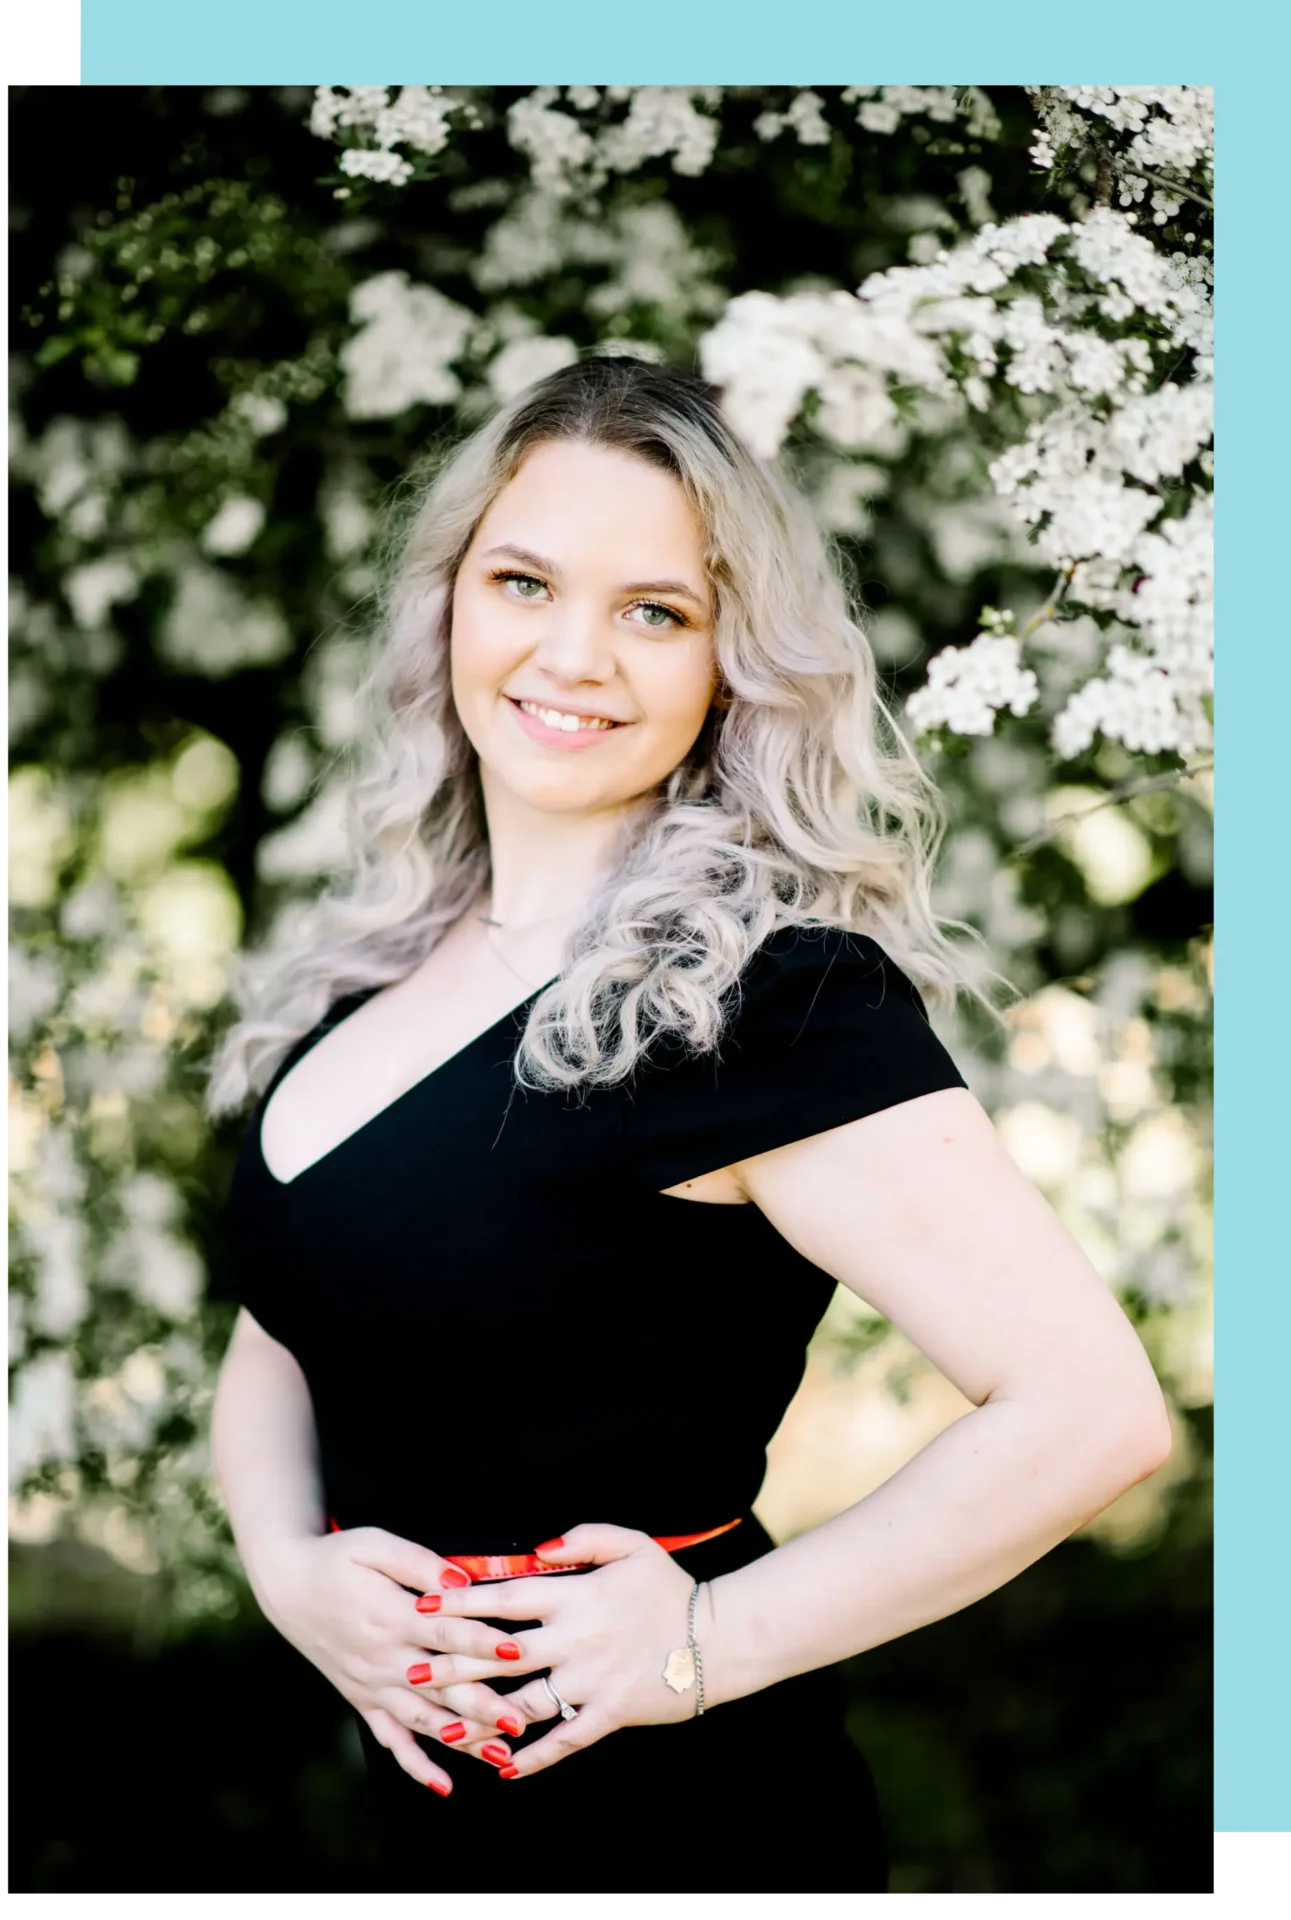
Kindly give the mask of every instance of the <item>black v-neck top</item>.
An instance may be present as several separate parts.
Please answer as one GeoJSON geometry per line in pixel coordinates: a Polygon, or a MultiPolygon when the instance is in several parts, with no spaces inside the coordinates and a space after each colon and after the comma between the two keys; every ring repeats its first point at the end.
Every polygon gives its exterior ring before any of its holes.
{"type": "Polygon", "coordinates": [[[874,940],[829,928],[781,928],[756,951],[728,1000],[728,1023],[716,1054],[694,1055],[673,1038],[658,1042],[625,1088],[541,1094],[515,1086],[511,1062],[535,993],[286,1184],[269,1173],[260,1148],[260,1120],[272,1091],[300,1057],[370,995],[344,997],[287,1054],[257,1105],[242,1144],[216,1242],[212,1294],[237,1299],[298,1359],[312,1394],[327,1508],[343,1527],[377,1524],[442,1552],[523,1552],[583,1521],[609,1522],[658,1534],[699,1533],[749,1511],[764,1478],[766,1447],[802,1377],[805,1351],[836,1282],[790,1246],[754,1205],[713,1204],[664,1195],[662,1188],[936,1090],[967,1084],[931,1027],[915,985],[874,940]]]}

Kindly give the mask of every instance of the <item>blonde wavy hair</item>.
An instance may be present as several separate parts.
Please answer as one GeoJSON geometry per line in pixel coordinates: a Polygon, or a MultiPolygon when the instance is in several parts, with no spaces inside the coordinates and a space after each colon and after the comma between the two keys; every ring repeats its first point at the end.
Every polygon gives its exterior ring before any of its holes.
{"type": "Polygon", "coordinates": [[[721,414],[718,391],[696,376],[632,357],[590,356],[530,386],[457,447],[415,466],[393,502],[376,591],[377,640],[359,697],[366,743],[347,797],[351,867],[313,905],[306,933],[287,949],[240,958],[231,988],[241,1011],[213,1060],[206,1102],[213,1114],[234,1110],[266,1084],[286,1052],[342,995],[399,981],[419,965],[489,880],[490,856],[476,755],[454,708],[448,668],[454,579],[482,516],[534,446],[567,439],[626,451],[676,476],[704,527],[721,686],[692,750],[641,808],[631,809],[612,858],[565,950],[562,974],[536,997],[514,1059],[517,1083],[543,1091],[624,1081],[659,1032],[671,1029],[694,1052],[715,1048],[723,1028],[725,997],[764,938],[785,924],[825,924],[873,936],[937,1007],[965,992],[998,1019],[978,976],[1002,980],[947,939],[944,926],[980,943],[973,927],[934,914],[930,884],[947,823],[944,799],[900,732],[879,689],[873,652],[851,609],[840,571],[806,501],[777,468],[754,457],[721,414]]]}

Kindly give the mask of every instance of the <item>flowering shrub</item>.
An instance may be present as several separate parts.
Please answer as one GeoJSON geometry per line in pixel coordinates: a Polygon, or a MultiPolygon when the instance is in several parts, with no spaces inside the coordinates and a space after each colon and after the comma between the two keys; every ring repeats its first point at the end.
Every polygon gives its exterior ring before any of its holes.
{"type": "Polygon", "coordinates": [[[13,1231],[11,1479],[20,1536],[73,1521],[129,1565],[166,1568],[179,1607],[197,1615],[229,1604],[236,1575],[201,1441],[228,1313],[199,1307],[203,1252],[237,1136],[211,1137],[201,1114],[201,1063],[223,1008],[229,957],[244,935],[270,940],[341,853],[344,761],[384,496],[430,438],[460,431],[543,372],[593,348],[702,365],[753,446],[795,468],[868,605],[864,620],[896,713],[934,765],[954,812],[936,905],[982,929],[995,961],[1025,992],[1003,1060],[969,1030],[954,1045],[974,1089],[1134,1314],[1176,1399],[1204,1400],[1207,1243],[1211,642],[1211,99],[1206,88],[290,88],[86,101],[93,164],[72,213],[17,142],[15,277],[22,306],[12,370],[11,790],[13,1231]]]}

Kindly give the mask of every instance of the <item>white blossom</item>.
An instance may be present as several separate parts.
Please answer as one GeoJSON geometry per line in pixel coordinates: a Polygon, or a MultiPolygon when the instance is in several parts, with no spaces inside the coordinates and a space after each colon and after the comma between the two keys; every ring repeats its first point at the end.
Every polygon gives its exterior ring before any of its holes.
{"type": "Polygon", "coordinates": [[[918,733],[944,724],[957,734],[991,734],[997,713],[1006,709],[1016,715],[1028,713],[1039,694],[1036,673],[1021,666],[1019,642],[1013,636],[982,633],[965,648],[943,647],[931,658],[926,685],[909,696],[905,710],[907,719],[918,733]]]}
{"type": "Polygon", "coordinates": [[[558,89],[550,86],[537,88],[509,107],[507,118],[508,135],[512,146],[529,158],[533,186],[556,197],[573,190],[584,170],[592,163],[596,150],[595,140],[574,115],[565,112],[557,105],[558,89]]]}
{"type": "Polygon", "coordinates": [[[276,664],[291,652],[292,636],[279,608],[267,601],[248,601],[227,572],[193,562],[179,572],[172,602],[158,628],[159,649],[173,666],[219,679],[247,667],[276,664]]]}
{"type": "Polygon", "coordinates": [[[123,1185],[121,1197],[126,1223],[110,1239],[100,1266],[104,1279],[128,1289],[156,1311],[173,1320],[184,1322],[194,1311],[202,1290],[203,1266],[196,1252],[173,1231],[179,1212],[179,1198],[172,1184],[162,1176],[144,1171],[131,1176],[123,1185]]]}
{"type": "Polygon", "coordinates": [[[599,156],[605,166],[618,173],[633,171],[649,159],[671,156],[674,172],[694,177],[704,172],[711,161],[720,133],[720,123],[714,116],[701,112],[695,102],[695,88],[650,86],[633,89],[626,119],[603,130],[598,143],[599,156]]]}
{"type": "Polygon", "coordinates": [[[373,532],[374,516],[371,507],[352,487],[334,484],[323,488],[319,509],[325,532],[325,543],[329,558],[338,561],[345,560],[365,547],[373,532]]]}
{"type": "Polygon", "coordinates": [[[88,940],[104,937],[119,937],[125,930],[125,917],[118,888],[107,875],[100,873],[87,880],[66,897],[60,912],[60,928],[65,940],[88,940]]]}
{"type": "Polygon", "coordinates": [[[41,510],[52,520],[64,515],[84,492],[104,477],[110,478],[127,470],[133,460],[133,449],[123,422],[116,415],[90,422],[60,414],[49,423],[40,437],[22,449],[14,468],[32,478],[41,510]]]}
{"type": "Polygon", "coordinates": [[[64,589],[78,627],[89,629],[99,626],[115,603],[133,598],[138,592],[139,578],[134,565],[122,555],[106,555],[69,571],[63,581],[64,589]]]}
{"type": "Polygon", "coordinates": [[[256,436],[261,437],[280,430],[288,419],[288,410],[280,398],[265,394],[247,391],[235,396],[229,403],[228,413],[248,424],[256,436]]]}
{"type": "Polygon", "coordinates": [[[1187,754],[1211,744],[1211,730],[1203,711],[1188,688],[1176,682],[1160,658],[1118,644],[1109,649],[1107,675],[1089,680],[1074,694],[1055,720],[1052,739],[1060,758],[1070,758],[1084,751],[1099,732],[1136,751],[1154,754],[1170,751],[1187,754]]]}
{"type": "Polygon", "coordinates": [[[943,125],[963,116],[970,137],[996,138],[1000,130],[998,117],[988,96],[979,88],[900,86],[848,86],[843,88],[841,96],[843,104],[857,104],[857,121],[866,131],[885,135],[895,132],[907,117],[924,116],[943,125]]]}
{"type": "Polygon", "coordinates": [[[574,341],[562,336],[535,336],[513,340],[490,363],[487,375],[492,392],[500,402],[509,401],[534,382],[574,362],[578,356],[574,341]]]}
{"type": "MultiPolygon", "coordinates": [[[[65,1204],[64,1211],[36,1211],[23,1218],[23,1238],[35,1258],[36,1294],[29,1306],[30,1325],[54,1340],[69,1340],[81,1326],[89,1305],[86,1271],[88,1250],[85,1222],[81,1214],[65,1204]]],[[[61,1130],[46,1129],[43,1138],[65,1139],[61,1130]]],[[[65,1150],[70,1156],[73,1151],[65,1142],[65,1150]]]]}
{"type": "Polygon", "coordinates": [[[892,374],[912,384],[942,389],[948,385],[937,349],[906,327],[892,325],[886,315],[866,312],[852,296],[841,292],[795,294],[782,298],[754,291],[731,299],[719,323],[700,339],[700,358],[705,377],[723,389],[723,407],[759,456],[774,457],[809,391],[820,391],[822,430],[839,445],[895,451],[896,413],[887,386],[892,374]]]}
{"type": "Polygon", "coordinates": [[[401,143],[429,157],[439,153],[448,142],[450,115],[462,103],[457,95],[444,93],[443,89],[420,86],[403,86],[396,90],[393,100],[378,111],[374,125],[375,136],[381,146],[388,147],[401,143]]]}
{"type": "Polygon", "coordinates": [[[754,130],[760,139],[767,141],[774,139],[785,129],[792,131],[802,145],[827,145],[830,140],[830,128],[824,116],[821,96],[812,90],[803,90],[796,95],[784,112],[766,111],[754,121],[754,130]]]}
{"type": "MultiPolygon", "coordinates": [[[[810,394],[817,396],[816,430],[837,444],[890,453],[905,434],[890,391],[897,381],[920,396],[917,410],[962,396],[977,412],[990,410],[993,382],[1047,404],[1016,441],[990,463],[990,481],[1031,538],[1036,556],[1066,575],[1070,613],[1089,607],[1115,615],[1138,644],[1107,655],[1107,671],[1070,694],[1054,725],[1053,744],[1063,756],[1083,751],[1100,731],[1140,751],[1187,750],[1210,739],[1203,703],[1211,684],[1211,514],[1207,495],[1197,495],[1185,516],[1166,509],[1166,495],[1208,451],[1213,415],[1209,271],[1160,253],[1119,214],[1099,207],[1077,224],[1040,213],[985,227],[927,262],[871,276],[858,294],[739,295],[701,343],[701,362],[732,419],[763,457],[774,456],[810,394]],[[1156,367],[1150,335],[1138,330],[1109,337],[1101,328],[1138,314],[1166,328],[1167,351],[1193,350],[1192,378],[1149,388],[1156,367]],[[1015,279],[1020,270],[1042,264],[1049,268],[1043,297],[1015,279]]],[[[912,718],[969,733],[990,729],[990,708],[957,667],[955,683],[912,701],[912,718]]]]}
{"type": "Polygon", "coordinates": [[[361,147],[350,147],[342,154],[339,164],[342,171],[352,177],[363,177],[382,184],[402,185],[412,176],[413,168],[409,160],[386,149],[373,149],[361,147]]]}
{"type": "Polygon", "coordinates": [[[70,1461],[77,1454],[76,1385],[69,1353],[63,1348],[46,1349],[27,1361],[18,1373],[12,1391],[9,1422],[9,1485],[14,1490],[44,1463],[70,1461]]]}
{"type": "Polygon", "coordinates": [[[357,284],[350,297],[351,318],[361,325],[339,354],[346,380],[345,406],[352,419],[392,417],[414,404],[445,405],[457,398],[462,385],[450,366],[462,353],[478,321],[472,313],[429,286],[413,285],[403,270],[389,270],[357,284]]]}
{"type": "Polygon", "coordinates": [[[251,546],[264,524],[265,510],[261,502],[249,496],[235,495],[225,499],[216,513],[201,532],[200,543],[205,551],[215,556],[231,556],[243,553],[251,546]]]}
{"type": "Polygon", "coordinates": [[[33,1031],[40,1026],[59,1001],[62,991],[61,970],[54,956],[48,953],[37,953],[15,940],[9,952],[8,1001],[10,1042],[20,1046],[33,1031]]]}

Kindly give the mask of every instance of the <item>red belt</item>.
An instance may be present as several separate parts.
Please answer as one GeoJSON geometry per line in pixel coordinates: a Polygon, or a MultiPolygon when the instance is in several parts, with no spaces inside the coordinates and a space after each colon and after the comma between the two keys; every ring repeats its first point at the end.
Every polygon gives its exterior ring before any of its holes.
{"type": "MultiPolygon", "coordinates": [[[[570,1571],[592,1563],[568,1563],[558,1566],[543,1562],[533,1553],[503,1555],[463,1555],[449,1554],[442,1557],[467,1572],[474,1581],[570,1571]]],[[[652,1536],[655,1542],[670,1553],[714,1538],[739,1524],[742,1516],[706,1532],[674,1536],[652,1536]]],[[[342,1531],[339,1522],[330,1516],[331,1531],[342,1531]]]]}

